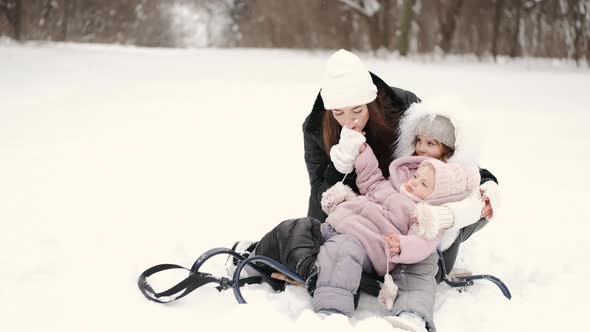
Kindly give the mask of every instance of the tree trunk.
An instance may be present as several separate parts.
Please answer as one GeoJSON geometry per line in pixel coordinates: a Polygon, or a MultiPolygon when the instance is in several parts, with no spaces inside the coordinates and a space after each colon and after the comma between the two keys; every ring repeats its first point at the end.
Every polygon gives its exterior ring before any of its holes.
{"type": "Polygon", "coordinates": [[[413,7],[415,4],[416,0],[405,0],[403,4],[403,9],[401,21],[400,32],[398,47],[399,52],[401,56],[407,56],[409,52],[410,42],[411,27],[414,19],[414,14],[413,7]]]}
{"type": "Polygon", "coordinates": [[[504,0],[496,0],[494,14],[493,25],[492,48],[491,52],[495,62],[498,54],[498,41],[500,28],[502,21],[502,16],[504,8],[504,0]]]}
{"type": "Polygon", "coordinates": [[[539,55],[539,53],[545,53],[543,47],[542,48],[543,40],[543,36],[544,32],[543,25],[544,12],[541,8],[537,13],[536,20],[536,24],[535,49],[532,51],[536,54],[539,55]]]}
{"type": "Polygon", "coordinates": [[[383,16],[382,11],[380,11],[374,15],[370,17],[363,15],[360,16],[366,23],[368,27],[368,37],[370,45],[370,50],[376,50],[383,46],[383,42],[382,35],[383,27],[382,22],[383,16]]]}
{"type": "Polygon", "coordinates": [[[518,56],[520,47],[519,42],[519,37],[521,25],[521,18],[522,8],[519,2],[516,5],[516,10],[515,27],[513,33],[511,47],[509,55],[510,57],[514,58],[518,56]]]}
{"type": "Polygon", "coordinates": [[[381,3],[381,10],[379,14],[382,18],[382,27],[383,29],[381,33],[382,45],[387,49],[391,49],[393,44],[392,42],[395,36],[395,26],[393,23],[392,14],[393,0],[386,0],[381,3]]]}
{"type": "Polygon", "coordinates": [[[441,24],[440,27],[441,38],[440,47],[445,54],[449,53],[451,50],[453,37],[455,32],[461,9],[463,4],[463,0],[452,0],[451,4],[447,9],[442,11],[443,15],[440,19],[441,24]]]}
{"type": "Polygon", "coordinates": [[[12,36],[15,40],[22,41],[22,7],[21,0],[13,0],[4,2],[4,6],[0,7],[0,14],[3,14],[6,20],[12,29],[12,36]]]}
{"type": "Polygon", "coordinates": [[[586,24],[586,4],[582,3],[578,0],[569,0],[568,6],[569,16],[569,21],[571,25],[572,29],[573,37],[573,58],[579,66],[579,62],[582,56],[582,47],[583,35],[586,24]]]}
{"type": "Polygon", "coordinates": [[[64,10],[62,26],[62,35],[61,37],[63,41],[67,41],[68,39],[68,25],[71,18],[71,14],[75,12],[76,0],[65,0],[66,2],[64,6],[64,10]]]}
{"type": "Polygon", "coordinates": [[[391,4],[392,0],[383,0],[379,2],[380,10],[376,13],[369,19],[373,21],[371,25],[371,39],[372,49],[376,50],[380,48],[389,48],[390,42],[390,38],[394,35],[394,31],[392,31],[391,16],[391,4]]]}

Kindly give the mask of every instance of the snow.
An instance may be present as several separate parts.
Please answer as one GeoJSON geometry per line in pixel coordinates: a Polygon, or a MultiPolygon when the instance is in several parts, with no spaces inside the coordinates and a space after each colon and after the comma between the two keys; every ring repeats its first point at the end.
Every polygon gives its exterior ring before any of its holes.
{"type": "MultiPolygon", "coordinates": [[[[362,296],[359,309],[351,321],[334,316],[321,321],[311,310],[310,299],[303,288],[289,287],[284,293],[275,293],[266,285],[246,286],[242,292],[249,305],[238,305],[230,291],[220,293],[208,286],[169,306],[148,302],[136,288],[136,279],[147,267],[166,262],[189,266],[203,252],[213,247],[230,246],[236,239],[257,239],[280,221],[306,214],[308,183],[303,157],[301,125],[319,89],[321,71],[329,51],[222,49],[182,50],[67,44],[0,44],[0,265],[0,328],[4,331],[169,331],[202,329],[251,331],[274,328],[291,331],[331,329],[362,331],[391,330],[374,298],[362,296]]],[[[440,284],[435,315],[438,331],[563,331],[581,329],[590,293],[585,277],[590,273],[587,206],[590,141],[588,104],[589,71],[565,64],[532,62],[480,63],[469,61],[427,61],[361,54],[370,68],[391,84],[409,89],[426,100],[440,96],[459,96],[481,122],[481,164],[500,178],[503,203],[493,222],[463,245],[457,267],[498,276],[509,286],[514,298],[507,301],[495,286],[483,280],[463,294],[440,284]]],[[[173,272],[150,279],[158,291],[185,277],[185,272],[173,272]]],[[[224,272],[223,257],[206,263],[202,270],[220,275],[224,272]]]]}

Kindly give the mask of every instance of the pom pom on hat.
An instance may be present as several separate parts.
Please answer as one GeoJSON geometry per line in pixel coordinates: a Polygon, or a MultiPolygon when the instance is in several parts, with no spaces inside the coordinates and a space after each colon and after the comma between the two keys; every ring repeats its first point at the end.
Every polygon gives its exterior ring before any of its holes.
{"type": "Polygon", "coordinates": [[[326,109],[339,109],[367,104],[376,99],[377,93],[377,88],[373,82],[369,72],[358,56],[345,50],[341,49],[333,54],[328,60],[326,66],[322,84],[321,95],[326,109]]]}

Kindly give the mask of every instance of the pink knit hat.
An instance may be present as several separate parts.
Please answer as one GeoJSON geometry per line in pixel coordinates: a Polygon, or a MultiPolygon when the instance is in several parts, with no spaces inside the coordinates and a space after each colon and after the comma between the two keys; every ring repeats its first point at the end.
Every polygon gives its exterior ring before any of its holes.
{"type": "Polygon", "coordinates": [[[456,163],[446,163],[436,159],[426,159],[420,165],[429,164],[435,169],[435,184],[433,192],[426,200],[429,201],[442,201],[446,202],[459,200],[467,196],[473,190],[479,186],[480,178],[479,171],[476,166],[469,166],[456,163]]]}

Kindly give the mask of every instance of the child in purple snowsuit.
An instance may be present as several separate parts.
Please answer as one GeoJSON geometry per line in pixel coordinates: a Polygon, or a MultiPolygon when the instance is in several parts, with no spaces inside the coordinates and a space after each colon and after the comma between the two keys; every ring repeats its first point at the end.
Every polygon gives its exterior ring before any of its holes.
{"type": "Polygon", "coordinates": [[[386,275],[395,268],[397,264],[411,264],[421,262],[433,253],[440,240],[440,236],[429,239],[420,235],[414,216],[419,201],[435,205],[461,200],[478,188],[480,179],[477,167],[457,164],[448,164],[433,158],[418,156],[398,158],[389,165],[390,179],[384,178],[372,149],[367,145],[354,162],[357,176],[356,183],[362,196],[358,196],[340,182],[323,193],[322,206],[328,217],[322,227],[324,241],[318,256],[319,273],[313,300],[314,309],[319,312],[336,312],[351,316],[354,310],[354,294],[357,290],[362,272],[375,272],[381,276],[386,275]],[[392,236],[397,236],[399,245],[393,248],[387,239],[392,236]]]}

